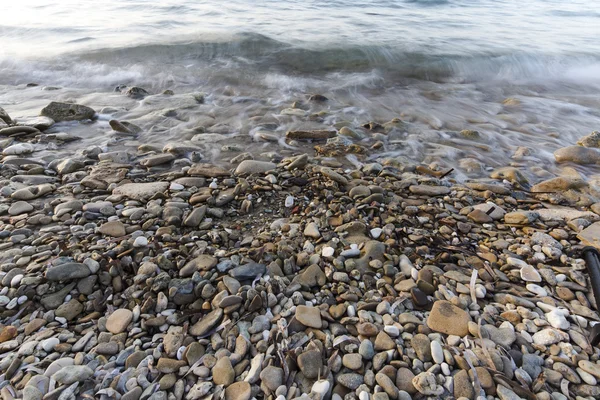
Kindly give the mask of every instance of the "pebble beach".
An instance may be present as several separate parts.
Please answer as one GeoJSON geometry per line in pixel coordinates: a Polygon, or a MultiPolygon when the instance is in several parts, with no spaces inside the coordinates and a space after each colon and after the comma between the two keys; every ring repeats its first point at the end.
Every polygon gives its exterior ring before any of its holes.
{"type": "MultiPolygon", "coordinates": [[[[573,167],[563,167],[562,175],[533,183],[510,164],[477,179],[455,180],[452,169],[408,163],[348,163],[347,154],[365,157],[382,146],[380,139],[402,125],[402,121],[365,121],[364,126],[286,132],[286,141],[307,149],[290,155],[239,153],[225,163],[204,162],[194,141],[173,142],[162,147],[140,144],[136,150],[108,150],[91,145],[70,156],[46,162],[35,156],[36,145],[49,143],[58,150],[80,139],[67,132],[51,133],[53,124],[68,122],[84,126],[97,124],[98,113],[88,106],[55,101],[22,122],[0,108],[2,146],[0,204],[0,389],[2,399],[59,400],[87,398],[135,400],[227,399],[397,400],[434,398],[479,399],[599,399],[600,349],[590,344],[587,332],[600,320],[580,249],[597,237],[600,213],[599,195],[573,167]],[[366,139],[357,144],[343,140],[350,131],[366,139]]],[[[600,156],[597,132],[555,152],[556,163],[596,163],[600,156]]],[[[110,119],[111,134],[132,140],[146,128],[124,120],[110,119]]],[[[313,94],[280,113],[309,119],[301,104],[326,103],[327,97],[313,94]]],[[[122,88],[121,96],[139,99],[151,95],[141,88],[122,88]]],[[[477,138],[477,131],[464,131],[461,136],[477,138]]]]}

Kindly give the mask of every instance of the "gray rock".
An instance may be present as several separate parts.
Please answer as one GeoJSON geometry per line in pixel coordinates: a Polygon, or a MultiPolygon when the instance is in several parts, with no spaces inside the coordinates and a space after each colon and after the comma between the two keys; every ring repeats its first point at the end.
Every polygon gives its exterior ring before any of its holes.
{"type": "Polygon", "coordinates": [[[355,391],[358,387],[364,383],[363,375],[355,373],[347,373],[345,374],[341,374],[336,377],[336,381],[341,385],[347,388],[355,391]]]}
{"type": "Polygon", "coordinates": [[[254,279],[260,275],[263,275],[266,271],[266,265],[252,262],[247,264],[236,267],[229,271],[229,275],[234,278],[238,280],[245,280],[254,279]]]}
{"type": "Polygon", "coordinates": [[[280,368],[272,366],[267,366],[260,374],[260,378],[265,386],[270,390],[274,392],[277,388],[283,384],[283,370],[280,368]]]}
{"type": "Polygon", "coordinates": [[[90,275],[92,273],[89,269],[85,264],[79,263],[65,263],[49,268],[46,272],[46,279],[53,281],[64,281],[68,280],[84,278],[90,275]]]}
{"type": "Polygon", "coordinates": [[[18,202],[13,203],[8,210],[9,215],[13,216],[22,214],[27,213],[33,210],[34,208],[29,202],[21,201],[16,201],[18,202]]]}
{"type": "Polygon", "coordinates": [[[149,183],[129,183],[119,186],[113,190],[112,194],[122,195],[135,200],[144,201],[150,198],[156,194],[167,190],[169,186],[169,182],[151,182],[149,183]]]}
{"type": "Polygon", "coordinates": [[[42,110],[40,115],[51,118],[57,122],[66,121],[83,120],[94,119],[96,113],[92,108],[78,104],[58,102],[52,102],[42,110]]]}
{"type": "Polygon", "coordinates": [[[567,146],[569,147],[562,148],[554,152],[555,160],[560,163],[567,162],[573,162],[579,164],[596,164],[600,163],[600,151],[590,148],[579,146],[567,146]]]}
{"type": "Polygon", "coordinates": [[[204,336],[220,322],[223,317],[224,313],[222,309],[218,308],[212,311],[203,317],[197,322],[189,329],[189,333],[194,336],[204,336]]]}
{"type": "Polygon", "coordinates": [[[62,368],[51,376],[56,381],[62,384],[69,385],[74,383],[83,381],[89,378],[93,375],[93,370],[86,366],[78,365],[70,365],[62,368]]]}

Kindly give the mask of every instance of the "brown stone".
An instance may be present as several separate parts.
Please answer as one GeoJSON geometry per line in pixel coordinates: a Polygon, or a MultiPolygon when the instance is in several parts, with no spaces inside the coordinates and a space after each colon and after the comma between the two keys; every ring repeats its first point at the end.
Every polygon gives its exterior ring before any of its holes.
{"type": "Polygon", "coordinates": [[[469,334],[468,327],[468,322],[472,320],[467,312],[447,301],[443,300],[437,300],[434,304],[427,320],[427,326],[434,331],[443,333],[449,335],[454,335],[462,337],[469,334]]]}

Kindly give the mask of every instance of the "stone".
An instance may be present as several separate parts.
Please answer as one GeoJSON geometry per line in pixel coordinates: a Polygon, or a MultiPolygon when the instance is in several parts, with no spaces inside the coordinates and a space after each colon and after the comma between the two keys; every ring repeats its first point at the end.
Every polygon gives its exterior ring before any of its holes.
{"type": "Polygon", "coordinates": [[[311,379],[318,378],[321,374],[321,370],[323,365],[322,360],[321,352],[317,350],[309,350],[299,355],[297,359],[298,365],[300,369],[306,378],[311,379]]]}
{"type": "Polygon", "coordinates": [[[391,399],[398,399],[398,390],[394,383],[390,377],[383,373],[380,372],[376,374],[375,378],[378,385],[381,386],[391,399]]]}
{"type": "Polygon", "coordinates": [[[507,388],[503,385],[498,385],[497,388],[497,394],[500,399],[501,400],[524,400],[510,389],[507,388]]]}
{"type": "Polygon", "coordinates": [[[147,183],[127,183],[117,187],[111,192],[115,195],[122,195],[134,200],[145,201],[149,199],[158,193],[163,192],[167,190],[169,186],[169,182],[151,182],[147,183]]]}
{"type": "Polygon", "coordinates": [[[199,176],[207,178],[216,178],[226,176],[230,176],[230,173],[226,170],[220,167],[211,164],[199,163],[191,166],[187,173],[191,176],[199,176]]]}
{"type": "Polygon", "coordinates": [[[92,108],[82,105],[72,103],[52,102],[41,110],[41,115],[52,119],[56,122],[67,121],[84,120],[95,119],[96,112],[92,108]]]}
{"type": "Polygon", "coordinates": [[[476,204],[473,209],[482,211],[494,220],[500,220],[505,216],[506,212],[503,208],[491,202],[489,202],[482,204],[476,204]]]}
{"type": "Polygon", "coordinates": [[[585,136],[578,140],[576,144],[580,146],[588,147],[592,147],[599,148],[600,146],[600,132],[598,131],[594,131],[589,134],[590,135],[585,136]]]}
{"type": "Polygon", "coordinates": [[[121,221],[110,221],[101,225],[97,230],[104,235],[115,237],[121,237],[126,235],[126,231],[125,226],[121,221]]]}
{"type": "Polygon", "coordinates": [[[237,175],[260,174],[270,171],[274,170],[277,166],[276,164],[269,162],[260,161],[254,160],[245,160],[240,163],[233,174],[237,175]]]}
{"type": "Polygon", "coordinates": [[[236,267],[230,270],[229,274],[231,277],[240,281],[247,280],[253,280],[262,275],[266,273],[266,265],[257,263],[251,261],[250,263],[236,267]]]}
{"type": "Polygon", "coordinates": [[[27,213],[33,210],[34,210],[34,208],[29,202],[21,201],[17,201],[12,204],[8,210],[9,215],[14,216],[27,213]]]}
{"type": "Polygon", "coordinates": [[[342,359],[342,362],[343,366],[352,370],[359,370],[363,365],[362,357],[361,354],[356,353],[352,353],[350,354],[345,354],[342,359]]]}
{"type": "Polygon", "coordinates": [[[338,132],[329,130],[313,130],[309,131],[299,130],[291,130],[286,133],[286,138],[296,140],[325,140],[336,137],[338,132]]]}
{"type": "Polygon", "coordinates": [[[436,364],[440,364],[444,362],[444,356],[443,349],[439,341],[435,340],[434,340],[432,341],[431,342],[431,351],[432,359],[436,364]]]}
{"type": "Polygon", "coordinates": [[[471,319],[467,312],[447,301],[443,300],[437,300],[434,304],[427,320],[427,326],[434,331],[443,333],[449,335],[454,335],[462,337],[468,335],[468,324],[471,319]]]}
{"type": "Polygon", "coordinates": [[[415,351],[418,359],[424,362],[428,362],[432,360],[431,349],[431,344],[430,340],[426,335],[422,334],[418,334],[413,337],[411,341],[411,345],[415,351]]]}
{"type": "Polygon", "coordinates": [[[43,196],[54,191],[56,186],[49,184],[40,184],[42,185],[37,185],[25,187],[26,188],[19,189],[12,193],[11,198],[17,200],[32,200],[43,196]]]}
{"type": "Polygon", "coordinates": [[[312,287],[317,286],[322,286],[326,284],[327,280],[326,275],[318,264],[313,264],[308,267],[293,280],[299,283],[304,286],[312,287]]]}
{"type": "Polygon", "coordinates": [[[343,374],[339,374],[336,378],[337,383],[351,390],[355,390],[364,383],[364,379],[363,375],[355,373],[347,373],[343,374]]]}
{"type": "Polygon", "coordinates": [[[577,236],[577,237],[584,245],[588,246],[592,246],[600,249],[600,222],[595,222],[590,225],[581,231],[577,236]]]}
{"type": "Polygon", "coordinates": [[[454,390],[454,397],[458,399],[459,398],[467,398],[473,400],[475,399],[475,391],[471,383],[468,372],[465,370],[461,370],[453,376],[454,390]]]}
{"type": "Polygon", "coordinates": [[[236,382],[232,384],[225,389],[225,400],[250,400],[252,396],[251,386],[248,382],[242,381],[240,382],[236,382]]]}
{"type": "Polygon", "coordinates": [[[84,264],[80,263],[69,262],[55,266],[49,268],[46,272],[46,278],[50,281],[64,281],[84,278],[90,275],[91,273],[90,269],[84,264]]]}
{"type": "Polygon", "coordinates": [[[304,236],[306,236],[312,238],[317,239],[321,237],[321,234],[318,227],[316,223],[312,222],[311,222],[306,225],[306,226],[304,230],[304,236]]]}
{"type": "Polygon", "coordinates": [[[86,366],[78,365],[69,365],[63,367],[58,371],[52,375],[52,379],[64,385],[69,385],[74,383],[83,381],[89,378],[93,375],[93,370],[86,366]]]}
{"type": "Polygon", "coordinates": [[[4,327],[0,330],[0,343],[3,343],[8,341],[11,340],[17,336],[17,328],[13,326],[9,325],[4,327]]]}
{"type": "Polygon", "coordinates": [[[199,271],[210,271],[216,266],[218,262],[217,258],[207,254],[203,254],[186,263],[180,270],[178,274],[182,277],[192,276],[194,272],[199,271]]]}
{"type": "Polygon", "coordinates": [[[409,187],[409,191],[415,195],[434,196],[444,195],[450,193],[450,188],[445,186],[440,186],[418,185],[413,185],[409,187]]]}
{"type": "Polygon", "coordinates": [[[574,189],[580,189],[588,186],[587,182],[580,178],[576,177],[566,177],[560,176],[558,177],[552,178],[533,185],[530,190],[533,193],[539,193],[560,192],[569,190],[574,189]]]}
{"type": "Polygon", "coordinates": [[[184,367],[187,363],[185,361],[163,357],[161,357],[158,361],[156,368],[159,372],[166,374],[174,373],[178,372],[180,368],[184,367]]]}
{"type": "Polygon", "coordinates": [[[543,280],[542,279],[538,271],[532,266],[528,264],[526,264],[521,267],[520,272],[521,279],[522,279],[527,282],[540,282],[543,280]]]}
{"type": "Polygon", "coordinates": [[[219,308],[216,308],[196,322],[189,330],[189,333],[194,336],[203,336],[210,332],[221,320],[224,314],[223,310],[219,308]]]}
{"type": "Polygon", "coordinates": [[[528,225],[534,222],[539,218],[539,213],[532,211],[516,211],[514,212],[509,212],[504,215],[504,222],[508,224],[523,225],[528,225]]]}
{"type": "Polygon", "coordinates": [[[267,388],[273,392],[280,386],[283,384],[283,369],[273,366],[267,366],[260,374],[260,378],[262,382],[267,388]]]}
{"type": "Polygon", "coordinates": [[[590,148],[579,146],[569,146],[556,150],[554,153],[555,158],[558,163],[571,162],[578,164],[596,164],[600,162],[600,151],[590,148]]]}
{"type": "Polygon", "coordinates": [[[396,376],[396,386],[400,391],[404,391],[410,394],[416,394],[417,390],[414,386],[412,382],[415,376],[413,372],[408,368],[403,367],[398,369],[396,376]]]}
{"type": "Polygon", "coordinates": [[[498,328],[492,325],[487,324],[481,327],[482,338],[488,338],[497,344],[509,348],[516,340],[516,334],[512,329],[508,328],[498,328]]]}
{"type": "Polygon", "coordinates": [[[600,365],[596,363],[591,362],[587,360],[580,360],[578,363],[578,367],[597,378],[600,379],[600,365]]]}
{"type": "Polygon", "coordinates": [[[110,332],[114,334],[118,334],[124,332],[127,327],[131,322],[133,318],[133,314],[131,310],[122,308],[116,310],[108,316],[106,323],[106,329],[110,332]]]}
{"type": "Polygon", "coordinates": [[[72,299],[68,302],[63,304],[56,309],[55,316],[64,318],[69,321],[73,320],[76,317],[83,311],[84,307],[80,302],[75,299],[72,299]]]}
{"type": "Polygon", "coordinates": [[[535,344],[548,346],[563,341],[569,341],[569,335],[565,333],[556,330],[554,329],[548,328],[539,331],[532,335],[533,340],[535,344]]]}
{"type": "Polygon", "coordinates": [[[436,378],[434,374],[430,372],[422,372],[413,378],[413,385],[419,393],[429,396],[440,396],[444,391],[444,387],[437,383],[436,378]]]}
{"type": "Polygon", "coordinates": [[[315,307],[310,307],[302,305],[298,305],[296,309],[295,317],[298,322],[307,327],[318,329],[321,329],[322,325],[321,315],[319,309],[315,307]]]}
{"type": "Polygon", "coordinates": [[[220,385],[228,386],[234,382],[235,376],[235,372],[232,365],[229,357],[226,356],[219,359],[215,365],[212,370],[213,380],[215,384],[220,385]]]}

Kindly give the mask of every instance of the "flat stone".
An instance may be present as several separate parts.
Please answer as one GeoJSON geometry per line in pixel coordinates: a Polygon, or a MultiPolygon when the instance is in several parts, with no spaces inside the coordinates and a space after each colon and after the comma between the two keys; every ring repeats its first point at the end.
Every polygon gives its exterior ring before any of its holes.
{"type": "Polygon", "coordinates": [[[171,358],[161,357],[158,361],[156,368],[157,368],[159,372],[166,374],[175,373],[179,371],[179,369],[187,365],[186,361],[174,359],[171,358]]]}
{"type": "Polygon", "coordinates": [[[596,164],[600,162],[600,152],[594,149],[580,146],[568,146],[555,151],[554,154],[555,158],[558,163],[568,162],[572,162],[578,164],[596,164]]]}
{"type": "Polygon", "coordinates": [[[298,365],[300,369],[306,378],[310,379],[314,379],[318,377],[321,373],[322,365],[323,367],[321,352],[317,350],[309,350],[299,355],[297,359],[298,365]]]}
{"type": "Polygon", "coordinates": [[[526,264],[521,267],[520,272],[521,279],[522,279],[527,282],[540,282],[543,280],[542,279],[538,271],[532,266],[528,264],[526,264]]]}
{"type": "Polygon", "coordinates": [[[297,306],[295,315],[296,319],[304,326],[318,329],[321,329],[322,325],[321,315],[319,309],[315,307],[310,307],[302,305],[297,306]]]}
{"type": "Polygon", "coordinates": [[[471,319],[467,312],[447,301],[443,300],[439,300],[434,303],[426,323],[432,330],[450,335],[454,335],[462,337],[468,335],[468,323],[471,319]]]}
{"type": "Polygon", "coordinates": [[[217,258],[207,254],[203,254],[190,261],[186,264],[180,269],[179,274],[181,277],[185,277],[192,276],[194,272],[199,271],[210,271],[216,266],[218,262],[217,258]]]}
{"type": "Polygon", "coordinates": [[[346,373],[344,374],[339,374],[336,378],[337,383],[351,390],[355,390],[364,383],[363,375],[355,373],[346,373]]]}
{"type": "Polygon", "coordinates": [[[514,212],[506,213],[504,216],[504,222],[508,224],[523,225],[528,225],[536,221],[539,217],[539,213],[532,211],[516,211],[514,212]]]}
{"type": "Polygon", "coordinates": [[[68,302],[63,304],[57,308],[55,314],[57,317],[61,317],[66,319],[69,321],[73,320],[76,317],[83,311],[84,307],[80,302],[75,299],[72,299],[68,302]]]}
{"type": "Polygon", "coordinates": [[[67,121],[81,120],[94,119],[96,113],[92,108],[74,103],[52,102],[50,104],[41,110],[41,115],[52,119],[56,122],[67,121]]]}
{"type": "Polygon", "coordinates": [[[273,392],[280,386],[283,384],[283,369],[273,366],[267,366],[260,374],[260,378],[262,382],[267,388],[273,392]]]}
{"type": "Polygon", "coordinates": [[[93,370],[86,366],[78,365],[69,365],[63,367],[58,371],[52,375],[52,379],[60,383],[65,385],[69,385],[74,383],[83,381],[89,378],[93,375],[93,370]]]}
{"type": "Polygon", "coordinates": [[[215,365],[212,370],[213,380],[216,385],[222,385],[227,386],[233,383],[235,376],[235,372],[231,363],[230,358],[226,356],[219,359],[215,365]]]}
{"type": "Polygon", "coordinates": [[[235,175],[260,174],[276,169],[277,165],[273,163],[269,162],[253,160],[243,160],[238,166],[235,171],[235,175]]]}
{"type": "Polygon", "coordinates": [[[498,328],[490,324],[481,326],[481,332],[484,338],[488,338],[497,344],[509,348],[516,340],[516,335],[514,331],[509,328],[498,328]]]}
{"type": "Polygon", "coordinates": [[[432,360],[431,347],[431,341],[426,335],[422,334],[416,334],[411,340],[411,345],[415,351],[416,355],[417,355],[418,359],[424,362],[428,362],[432,360]]]}
{"type": "Polygon", "coordinates": [[[248,382],[243,381],[239,382],[235,382],[225,389],[225,400],[250,400],[252,396],[251,386],[248,382]]]}
{"type": "Polygon", "coordinates": [[[230,270],[229,275],[234,278],[241,281],[246,280],[253,280],[259,276],[265,274],[266,270],[266,265],[252,262],[247,264],[239,266],[230,270]]]}
{"type": "Polygon", "coordinates": [[[326,140],[337,136],[337,132],[329,130],[312,130],[308,131],[300,130],[292,130],[287,132],[286,133],[286,138],[296,140],[326,140]]]}
{"type": "Polygon", "coordinates": [[[416,195],[435,196],[449,194],[451,190],[449,187],[443,186],[416,185],[415,185],[409,187],[410,192],[416,195]]]}
{"type": "Polygon", "coordinates": [[[29,202],[21,201],[17,201],[12,204],[8,210],[9,215],[13,216],[22,214],[27,213],[33,210],[34,210],[34,208],[29,202]]]}
{"type": "Polygon", "coordinates": [[[461,370],[453,376],[454,390],[454,397],[458,399],[459,398],[467,398],[473,400],[475,397],[475,391],[469,377],[469,373],[465,370],[461,370]]]}
{"type": "Polygon", "coordinates": [[[110,221],[101,225],[98,229],[99,232],[105,235],[115,237],[121,237],[126,235],[126,231],[125,226],[121,221],[110,221]]]}
{"type": "Polygon", "coordinates": [[[163,192],[167,190],[169,186],[169,182],[152,182],[148,183],[127,183],[123,185],[119,186],[114,189],[112,193],[116,195],[122,195],[135,200],[144,201],[152,197],[158,193],[163,192]]]}
{"type": "Polygon", "coordinates": [[[90,269],[84,264],[71,262],[51,267],[46,271],[46,278],[50,281],[62,281],[85,278],[91,274],[90,269]]]}
{"type": "Polygon", "coordinates": [[[118,334],[124,332],[127,327],[131,322],[133,318],[133,314],[131,310],[122,308],[116,310],[107,318],[106,325],[106,329],[110,332],[114,334],[118,334]]]}
{"type": "Polygon", "coordinates": [[[386,332],[381,331],[377,335],[374,344],[374,349],[377,351],[384,351],[391,350],[396,348],[396,343],[390,337],[386,332]]]}
{"type": "Polygon", "coordinates": [[[217,166],[210,164],[202,163],[198,163],[200,164],[195,164],[191,166],[187,173],[191,176],[199,176],[209,178],[215,178],[227,176],[231,176],[230,175],[229,171],[217,166]]]}
{"type": "Polygon", "coordinates": [[[189,330],[189,333],[194,336],[204,336],[220,322],[223,317],[224,313],[222,309],[216,308],[196,322],[189,330]]]}
{"type": "Polygon", "coordinates": [[[318,227],[316,223],[312,222],[311,222],[306,225],[306,226],[304,230],[304,236],[306,236],[312,238],[317,239],[321,237],[321,234],[318,227]]]}
{"type": "Polygon", "coordinates": [[[600,365],[596,363],[593,363],[587,360],[580,360],[578,363],[579,368],[588,373],[599,379],[600,379],[600,365]]]}
{"type": "Polygon", "coordinates": [[[356,353],[352,353],[350,354],[345,354],[342,359],[342,362],[343,366],[352,370],[359,370],[363,365],[363,358],[360,354],[356,353]]]}

